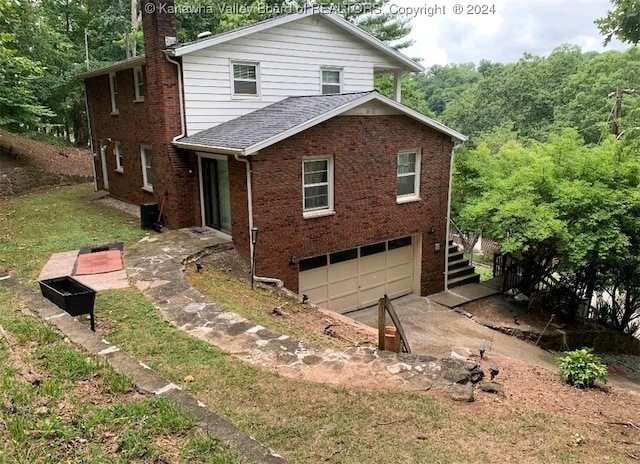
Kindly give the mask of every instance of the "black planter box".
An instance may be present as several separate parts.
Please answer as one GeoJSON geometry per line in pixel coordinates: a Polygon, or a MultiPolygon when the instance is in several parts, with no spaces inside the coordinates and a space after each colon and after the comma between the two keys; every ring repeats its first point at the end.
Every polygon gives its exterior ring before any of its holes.
{"type": "Polygon", "coordinates": [[[91,318],[91,327],[95,332],[94,315],[93,317],[96,291],[86,286],[69,276],[40,280],[39,282],[41,291],[43,296],[72,316],[77,316],[85,314],[90,314],[91,318]]]}

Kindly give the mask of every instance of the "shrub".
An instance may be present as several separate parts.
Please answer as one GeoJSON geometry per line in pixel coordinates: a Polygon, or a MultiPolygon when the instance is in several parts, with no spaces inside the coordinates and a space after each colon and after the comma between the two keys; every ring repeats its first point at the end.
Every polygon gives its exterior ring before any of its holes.
{"type": "Polygon", "coordinates": [[[593,354],[593,348],[583,348],[583,349],[566,352],[565,355],[556,359],[557,364],[562,378],[570,384],[578,388],[586,388],[594,386],[595,381],[599,380],[606,384],[607,380],[607,367],[601,362],[600,358],[593,354]]]}

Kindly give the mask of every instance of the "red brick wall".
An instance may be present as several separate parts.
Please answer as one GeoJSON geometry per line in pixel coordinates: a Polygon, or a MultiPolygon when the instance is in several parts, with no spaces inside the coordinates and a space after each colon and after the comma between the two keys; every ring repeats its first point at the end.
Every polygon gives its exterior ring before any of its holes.
{"type": "MultiPolygon", "coordinates": [[[[290,255],[305,258],[420,233],[423,241],[422,260],[421,294],[429,294],[444,290],[444,264],[449,164],[452,142],[450,138],[405,116],[348,116],[335,118],[277,144],[252,157],[254,223],[260,230],[256,254],[256,274],[283,279],[288,288],[298,291],[297,270],[288,265],[290,255]],[[318,155],[334,155],[334,215],[309,219],[303,219],[302,202],[302,157],[318,155]],[[396,184],[397,152],[407,149],[420,149],[422,153],[420,201],[403,204],[396,204],[396,184]],[[442,249],[436,253],[433,246],[439,241],[442,249]],[[425,233],[435,225],[435,234],[425,233]]],[[[248,255],[247,224],[234,224],[234,244],[243,254],[248,255]]],[[[239,194],[245,185],[237,179],[232,185],[232,198],[239,194]]],[[[241,205],[233,202],[234,214],[241,205]]]]}
{"type": "MultiPolygon", "coordinates": [[[[115,141],[120,141],[124,157],[124,173],[115,172],[116,164],[112,143],[107,149],[107,163],[109,179],[109,190],[114,197],[134,203],[155,201],[161,205],[165,192],[168,192],[164,215],[168,228],[180,228],[200,223],[197,159],[194,155],[178,152],[172,145],[172,139],[181,133],[180,104],[177,67],[167,61],[163,52],[165,48],[165,36],[176,37],[175,15],[162,12],[171,11],[172,0],[148,0],[143,3],[164,3],[163,8],[157,5],[153,14],[146,14],[153,9],[142,8],[146,63],[145,70],[146,93],[144,102],[134,102],[133,69],[117,71],[119,115],[112,115],[108,74],[86,80],[94,144],[99,153],[98,140],[102,139],[105,144],[108,137],[115,141]],[[143,183],[140,150],[140,145],[151,145],[153,150],[152,173],[154,192],[150,193],[142,190],[143,183]]],[[[99,189],[104,187],[100,160],[96,159],[96,169],[99,189]]]]}
{"type": "MultiPolygon", "coordinates": [[[[140,149],[141,144],[151,144],[149,130],[148,105],[147,101],[139,102],[134,102],[133,69],[128,69],[115,73],[118,84],[118,99],[119,115],[111,115],[111,105],[109,79],[108,75],[99,76],[86,80],[87,92],[92,120],[92,130],[94,134],[94,150],[99,154],[99,139],[106,145],[108,137],[112,139],[112,143],[107,145],[106,156],[110,192],[114,197],[134,203],[155,201],[153,194],[142,190],[143,182],[140,149]],[[123,156],[124,173],[115,172],[116,166],[114,147],[115,141],[120,141],[123,156]]],[[[98,188],[105,188],[100,159],[96,157],[95,164],[98,181],[98,188]]]]}
{"type": "Polygon", "coordinates": [[[194,225],[197,219],[197,203],[194,203],[197,187],[197,168],[194,158],[178,152],[172,144],[172,139],[181,133],[180,101],[177,66],[167,61],[164,53],[166,37],[176,37],[175,15],[172,11],[173,0],[144,0],[142,5],[143,17],[144,44],[147,68],[147,93],[149,126],[146,131],[153,147],[154,162],[152,168],[152,174],[154,181],[154,194],[158,200],[168,191],[165,213],[168,228],[179,228],[194,225]],[[155,8],[146,8],[147,2],[156,4],[155,8]]]}

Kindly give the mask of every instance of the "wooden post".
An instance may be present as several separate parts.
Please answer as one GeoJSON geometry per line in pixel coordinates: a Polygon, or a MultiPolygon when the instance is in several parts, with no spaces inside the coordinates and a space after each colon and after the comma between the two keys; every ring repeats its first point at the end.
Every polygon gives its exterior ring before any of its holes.
{"type": "Polygon", "coordinates": [[[401,340],[404,345],[406,353],[411,353],[410,347],[407,338],[400,321],[387,295],[384,296],[385,305],[393,322],[397,329],[396,337],[401,340]]]}
{"type": "Polygon", "coordinates": [[[378,321],[379,341],[378,345],[380,350],[385,350],[385,333],[386,317],[385,298],[380,298],[378,304],[378,321]]]}

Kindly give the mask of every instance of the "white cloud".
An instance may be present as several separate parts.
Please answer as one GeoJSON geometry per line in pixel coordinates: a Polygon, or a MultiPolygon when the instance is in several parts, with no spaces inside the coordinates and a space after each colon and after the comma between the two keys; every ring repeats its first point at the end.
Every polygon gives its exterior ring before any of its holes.
{"type": "Polygon", "coordinates": [[[423,65],[473,62],[477,63],[483,59],[504,63],[515,62],[526,52],[536,55],[546,56],[555,48],[563,44],[579,45],[584,51],[592,50],[625,49],[626,45],[616,42],[606,48],[602,46],[603,39],[594,23],[595,19],[603,17],[611,6],[608,0],[584,0],[577,2],[566,0],[475,0],[474,4],[460,3],[463,7],[462,13],[456,14],[453,9],[456,2],[447,0],[440,3],[431,3],[418,0],[391,0],[389,6],[397,12],[417,13],[412,20],[413,30],[410,36],[416,43],[403,52],[409,56],[421,59],[423,65]],[[467,5],[488,5],[483,14],[472,14],[467,5]]]}

